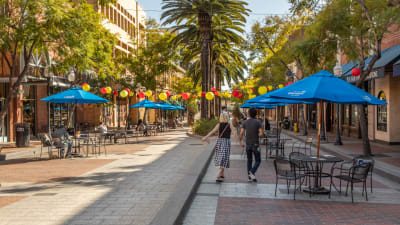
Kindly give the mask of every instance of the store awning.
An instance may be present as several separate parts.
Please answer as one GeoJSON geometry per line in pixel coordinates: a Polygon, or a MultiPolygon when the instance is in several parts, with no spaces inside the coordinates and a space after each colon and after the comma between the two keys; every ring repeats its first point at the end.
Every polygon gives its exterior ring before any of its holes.
{"type": "MultiPolygon", "coordinates": [[[[381,52],[381,56],[375,63],[372,72],[367,76],[366,80],[369,80],[377,78],[382,78],[384,77],[385,67],[388,65],[392,64],[397,60],[400,58],[400,44],[386,49],[381,52]]],[[[352,68],[356,67],[359,65],[357,61],[356,62],[352,62],[347,64],[342,65],[343,72],[344,78],[347,82],[354,83],[359,79],[359,76],[352,76],[351,72],[352,68]],[[350,69],[348,69],[352,65],[354,66],[350,69]],[[345,67],[347,70],[346,72],[344,69],[345,67]]],[[[365,60],[365,65],[364,69],[366,69],[368,65],[372,58],[372,56],[365,60]]]]}

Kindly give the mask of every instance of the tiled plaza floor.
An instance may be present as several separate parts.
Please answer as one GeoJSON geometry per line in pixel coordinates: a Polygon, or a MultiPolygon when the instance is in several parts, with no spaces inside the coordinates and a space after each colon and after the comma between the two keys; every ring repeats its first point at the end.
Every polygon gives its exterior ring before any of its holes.
{"type": "MultiPolygon", "coordinates": [[[[262,150],[262,163],[256,174],[258,182],[247,183],[246,156],[242,155],[243,149],[233,142],[231,154],[231,167],[226,170],[224,183],[215,183],[217,171],[212,161],[184,220],[184,225],[256,225],[279,224],[400,224],[400,186],[375,174],[373,184],[373,193],[370,192],[369,183],[367,181],[369,202],[361,194],[361,186],[356,184],[354,192],[355,203],[351,203],[351,196],[339,195],[338,191],[332,191],[331,199],[326,195],[311,195],[297,190],[296,200],[293,200],[293,183],[290,190],[288,195],[285,181],[280,181],[277,190],[277,197],[274,196],[275,186],[275,172],[273,166],[273,159],[265,160],[265,146],[262,150]]],[[[329,188],[329,179],[325,179],[321,185],[329,188]]],[[[330,165],[325,169],[329,171],[330,165]]],[[[285,148],[290,150],[290,145],[285,148]]]]}

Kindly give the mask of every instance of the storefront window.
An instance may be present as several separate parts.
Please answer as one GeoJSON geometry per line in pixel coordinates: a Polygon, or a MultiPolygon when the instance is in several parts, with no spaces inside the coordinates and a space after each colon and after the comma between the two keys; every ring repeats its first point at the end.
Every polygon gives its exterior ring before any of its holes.
{"type": "Polygon", "coordinates": [[[357,117],[358,119],[358,114],[357,105],[351,105],[351,126],[356,126],[358,120],[357,117]]]}
{"type": "MultiPolygon", "coordinates": [[[[387,131],[387,106],[385,105],[378,105],[377,108],[377,130],[382,131],[387,131]]],[[[383,101],[386,101],[386,96],[384,92],[382,91],[381,91],[378,96],[379,99],[383,101]]]]}

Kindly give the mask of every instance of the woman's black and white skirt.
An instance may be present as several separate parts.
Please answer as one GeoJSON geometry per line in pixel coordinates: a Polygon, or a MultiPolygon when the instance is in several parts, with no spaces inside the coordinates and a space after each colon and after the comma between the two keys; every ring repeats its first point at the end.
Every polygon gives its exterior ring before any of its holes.
{"type": "Polygon", "coordinates": [[[226,138],[218,138],[216,143],[215,150],[215,165],[216,167],[225,168],[229,168],[230,148],[230,139],[226,138]]]}

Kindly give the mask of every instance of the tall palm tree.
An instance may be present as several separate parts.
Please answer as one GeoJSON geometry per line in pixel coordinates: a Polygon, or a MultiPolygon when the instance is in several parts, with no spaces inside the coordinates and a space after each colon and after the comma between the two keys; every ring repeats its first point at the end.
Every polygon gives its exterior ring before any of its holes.
{"type": "MultiPolygon", "coordinates": [[[[200,55],[201,63],[202,85],[202,91],[204,92],[208,91],[208,82],[210,79],[211,71],[210,62],[211,42],[213,39],[212,23],[215,16],[219,16],[232,25],[239,27],[243,27],[246,21],[245,16],[249,10],[246,8],[247,4],[245,1],[231,0],[163,0],[163,5],[162,9],[165,10],[162,14],[161,19],[164,20],[163,25],[172,24],[176,24],[174,27],[175,30],[185,32],[185,35],[178,35],[176,39],[178,43],[182,40],[200,41],[201,45],[201,51],[200,55]],[[200,35],[196,37],[195,33],[199,32],[200,35]],[[188,32],[197,30],[198,32],[188,32]]],[[[207,102],[202,97],[201,106],[201,118],[207,118],[208,110],[206,106],[207,102]]]]}

